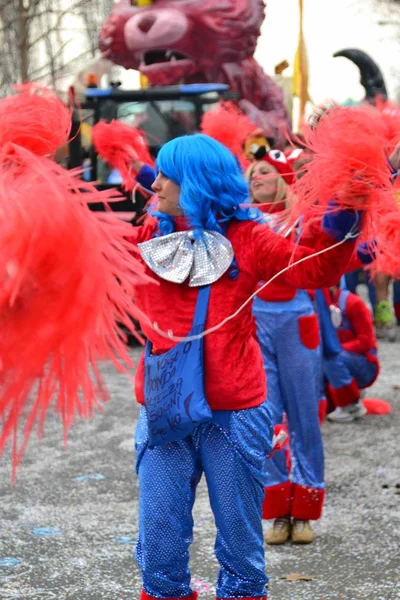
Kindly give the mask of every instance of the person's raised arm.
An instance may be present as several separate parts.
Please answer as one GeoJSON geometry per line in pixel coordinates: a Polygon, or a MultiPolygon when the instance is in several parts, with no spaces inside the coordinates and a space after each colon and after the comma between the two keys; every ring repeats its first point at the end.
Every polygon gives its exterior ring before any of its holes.
{"type": "Polygon", "coordinates": [[[339,211],[324,216],[321,231],[312,249],[293,243],[273,232],[264,225],[258,225],[254,227],[251,241],[253,254],[257,272],[260,280],[267,281],[273,276],[291,264],[307,257],[312,257],[290,268],[282,275],[282,279],[290,286],[301,289],[328,287],[337,283],[345,271],[355,249],[355,242],[358,235],[357,229],[360,218],[358,214],[353,212],[339,211]],[[322,250],[326,251],[321,254],[316,254],[322,250]]]}

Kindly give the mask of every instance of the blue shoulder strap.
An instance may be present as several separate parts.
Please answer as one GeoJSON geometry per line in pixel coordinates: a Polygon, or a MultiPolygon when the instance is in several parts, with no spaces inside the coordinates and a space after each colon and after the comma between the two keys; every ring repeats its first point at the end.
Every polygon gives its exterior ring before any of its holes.
{"type": "Polygon", "coordinates": [[[196,327],[204,327],[207,315],[208,308],[211,288],[212,286],[208,285],[199,288],[198,296],[196,304],[193,322],[192,329],[196,327]]]}
{"type": "Polygon", "coordinates": [[[338,304],[341,311],[342,315],[345,315],[346,309],[347,299],[349,294],[349,290],[343,288],[340,292],[339,298],[339,302],[338,304]]]}
{"type": "Polygon", "coordinates": [[[337,356],[341,350],[341,345],[331,319],[330,309],[326,301],[322,290],[316,290],[316,303],[320,326],[323,353],[324,357],[328,359],[337,356]]]}

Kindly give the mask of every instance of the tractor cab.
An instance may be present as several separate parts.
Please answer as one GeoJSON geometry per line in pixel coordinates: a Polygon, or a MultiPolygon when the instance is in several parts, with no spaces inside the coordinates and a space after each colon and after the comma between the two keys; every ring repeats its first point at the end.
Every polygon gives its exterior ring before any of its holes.
{"type": "MultiPolygon", "coordinates": [[[[199,130],[202,117],[205,112],[212,109],[220,100],[235,100],[238,96],[230,91],[226,84],[190,84],[132,90],[122,90],[117,85],[104,89],[93,86],[86,89],[85,100],[81,105],[81,112],[77,113],[74,122],[75,136],[70,143],[69,156],[69,167],[84,167],[84,178],[96,182],[96,186],[102,189],[119,186],[120,180],[115,172],[97,154],[90,141],[90,127],[100,121],[117,120],[142,130],[146,137],[151,154],[156,158],[159,148],[173,138],[199,130]]],[[[124,193],[126,201],[114,203],[112,209],[120,211],[135,211],[140,217],[146,200],[139,192],[132,195],[124,193]]],[[[94,210],[103,210],[103,204],[97,204],[90,207],[94,210]]]]}

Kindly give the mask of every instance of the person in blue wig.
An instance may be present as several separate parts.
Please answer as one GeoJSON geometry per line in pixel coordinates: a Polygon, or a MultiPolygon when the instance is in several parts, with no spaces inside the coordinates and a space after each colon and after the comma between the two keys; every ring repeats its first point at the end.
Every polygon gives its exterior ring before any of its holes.
{"type": "Polygon", "coordinates": [[[198,484],[204,473],[217,529],[215,553],[220,565],[216,586],[217,598],[266,598],[268,579],[265,572],[262,521],[262,507],[266,482],[266,457],[271,453],[272,429],[266,400],[267,390],[261,350],[255,336],[251,302],[247,303],[235,318],[230,318],[256,290],[259,281],[266,281],[293,262],[306,257],[311,259],[294,266],[282,275],[283,281],[295,288],[317,288],[331,285],[340,278],[353,252],[358,215],[338,212],[326,215],[316,250],[332,247],[329,252],[314,257],[314,250],[297,245],[278,235],[259,221],[259,212],[245,206],[249,192],[238,163],[228,149],[202,133],[174,139],[162,148],[157,158],[157,176],[153,184],[157,205],[141,227],[133,228],[130,240],[155,284],[139,285],[134,290],[136,304],[146,316],[139,324],[148,341],[135,377],[136,398],[141,405],[135,440],[136,466],[139,482],[139,529],[136,556],[143,580],[142,600],[182,598],[195,599],[189,567],[189,550],[193,537],[192,511],[198,484]],[[202,332],[213,327],[212,331],[202,338],[202,332]]]}

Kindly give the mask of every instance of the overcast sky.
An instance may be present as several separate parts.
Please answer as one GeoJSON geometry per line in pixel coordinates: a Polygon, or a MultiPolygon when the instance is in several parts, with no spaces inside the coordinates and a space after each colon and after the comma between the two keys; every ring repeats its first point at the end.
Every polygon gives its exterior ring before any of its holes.
{"type": "MultiPolygon", "coordinates": [[[[393,9],[389,12],[379,4],[378,0],[304,0],[304,30],[309,58],[310,82],[310,95],[316,103],[330,97],[343,101],[350,97],[356,100],[363,98],[363,90],[358,82],[359,76],[357,68],[344,58],[331,58],[334,52],[347,47],[355,47],[368,52],[380,66],[384,74],[391,97],[395,99],[400,89],[400,67],[399,63],[400,37],[400,10],[393,9]],[[392,22],[388,25],[379,25],[381,20],[392,22]]],[[[297,43],[298,25],[298,0],[267,0],[266,18],[257,51],[256,58],[268,73],[273,73],[275,65],[285,59],[292,64],[297,43]]]]}
{"type": "MultiPolygon", "coordinates": [[[[319,103],[328,98],[333,98],[340,102],[350,99],[359,100],[364,97],[363,89],[359,83],[359,71],[351,62],[343,58],[332,58],[333,53],[347,47],[355,47],[365,51],[378,63],[384,75],[390,97],[400,101],[400,9],[385,9],[385,3],[378,0],[304,0],[304,30],[309,59],[310,95],[315,103],[319,103]],[[380,20],[390,24],[381,25],[380,20]]],[[[256,54],[257,59],[267,73],[273,74],[275,65],[286,59],[292,66],[297,42],[299,21],[298,0],[267,0],[266,16],[256,54]]],[[[132,72],[124,77],[124,87],[136,87],[138,83],[137,73],[132,72]]],[[[291,74],[291,67],[285,73],[291,74]]]]}

